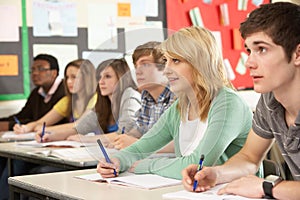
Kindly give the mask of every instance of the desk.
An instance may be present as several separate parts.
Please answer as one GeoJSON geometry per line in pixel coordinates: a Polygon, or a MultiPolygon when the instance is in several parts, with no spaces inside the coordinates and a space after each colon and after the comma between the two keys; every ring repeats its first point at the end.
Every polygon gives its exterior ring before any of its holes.
{"type": "MultiPolygon", "coordinates": [[[[32,152],[39,150],[41,150],[41,148],[32,147],[17,145],[14,141],[9,143],[0,143],[0,156],[8,158],[9,176],[9,177],[13,175],[11,160],[14,159],[22,160],[33,163],[51,166],[66,169],[70,169],[70,170],[86,168],[96,167],[96,166],[98,162],[95,158],[95,160],[65,160],[53,157],[43,156],[45,155],[32,154],[32,152]]],[[[42,148],[42,149],[46,150],[50,148],[48,148],[42,148]]]]}
{"type": "Polygon", "coordinates": [[[150,190],[134,188],[130,187],[93,182],[76,178],[74,176],[87,174],[91,173],[95,173],[95,169],[87,169],[85,170],[81,170],[34,175],[10,177],[8,181],[10,185],[10,195],[11,199],[18,199],[18,194],[28,194],[37,198],[44,199],[53,199],[76,200],[80,199],[91,200],[107,199],[114,200],[153,200],[162,199],[162,194],[170,192],[173,192],[184,189],[182,185],[173,186],[150,190]]]}

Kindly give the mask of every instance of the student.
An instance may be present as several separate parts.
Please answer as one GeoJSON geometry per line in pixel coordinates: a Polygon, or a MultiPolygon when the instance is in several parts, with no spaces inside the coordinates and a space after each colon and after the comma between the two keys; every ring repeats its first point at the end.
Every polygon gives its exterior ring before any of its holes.
{"type": "Polygon", "coordinates": [[[117,149],[121,149],[126,147],[138,140],[141,136],[145,134],[156,122],[166,109],[174,102],[175,98],[174,92],[173,94],[167,85],[167,80],[163,73],[164,66],[162,58],[163,54],[157,48],[160,42],[152,41],[141,45],[136,48],[132,56],[134,66],[139,90],[143,91],[142,92],[141,99],[141,107],[136,114],[137,119],[133,128],[124,134],[118,134],[112,133],[109,140],[112,142],[111,146],[117,149]]]}
{"type": "Polygon", "coordinates": [[[184,187],[188,190],[192,190],[193,180],[198,180],[199,184],[196,191],[203,191],[220,183],[231,182],[224,188],[219,191],[220,194],[229,193],[254,198],[260,198],[265,196],[272,197],[276,199],[299,199],[300,195],[300,153],[299,149],[300,121],[300,99],[299,95],[300,87],[300,6],[290,3],[277,3],[263,5],[251,13],[245,22],[241,23],[240,31],[242,36],[245,40],[245,46],[249,55],[246,65],[249,69],[254,83],[254,90],[262,94],[260,99],[257,105],[253,120],[253,124],[245,145],[240,151],[223,165],[212,167],[204,167],[201,171],[196,174],[197,165],[191,165],[182,171],[184,187]],[[276,141],[282,154],[292,173],[294,181],[279,181],[277,185],[272,186],[271,182],[264,181],[264,179],[254,176],[258,168],[274,141],[276,141]]]}
{"type": "MultiPolygon", "coordinates": [[[[30,71],[31,73],[31,79],[33,83],[36,87],[32,91],[25,105],[20,112],[5,118],[0,118],[0,131],[12,130],[14,125],[17,124],[13,117],[16,117],[22,124],[37,120],[50,111],[55,104],[65,95],[64,88],[64,84],[60,78],[58,78],[59,72],[59,66],[57,60],[54,56],[46,54],[40,54],[33,58],[33,63],[30,71]]],[[[59,123],[65,122],[64,120],[59,123]]]]}
{"type": "Polygon", "coordinates": [[[77,140],[87,142],[96,142],[97,137],[102,139],[103,135],[99,135],[86,137],[84,135],[90,132],[96,132],[97,134],[121,132],[124,126],[126,131],[131,129],[136,119],[135,112],[140,109],[140,94],[137,90],[137,86],[132,78],[129,67],[125,59],[111,59],[100,63],[96,71],[97,81],[98,79],[98,85],[97,89],[98,97],[95,107],[95,112],[91,111],[85,114],[83,118],[76,123],[76,129],[79,134],[76,136],[69,137],[68,140],[77,140]]]}
{"type": "Polygon", "coordinates": [[[41,118],[33,122],[29,123],[25,125],[15,125],[13,130],[17,133],[23,133],[33,131],[37,131],[36,140],[46,142],[57,140],[63,140],[67,138],[70,134],[76,134],[76,131],[74,129],[74,121],[78,119],[86,110],[94,107],[97,97],[95,93],[96,89],[95,68],[93,64],[89,60],[83,59],[77,59],[67,64],[64,73],[65,78],[64,80],[66,87],[66,96],[59,101],[48,113],[41,118]],[[64,118],[68,118],[69,122],[64,124],[52,126],[52,125],[64,118]],[[42,139],[42,141],[40,137],[42,128],[44,121],[46,124],[46,132],[42,139]]]}
{"type": "Polygon", "coordinates": [[[231,87],[231,85],[225,74],[222,56],[214,38],[208,30],[198,27],[191,27],[182,29],[172,35],[165,41],[162,44],[166,65],[164,72],[168,79],[172,91],[176,94],[178,98],[164,114],[159,119],[155,125],[139,140],[128,147],[113,155],[112,159],[113,165],[101,160],[98,165],[97,170],[103,177],[114,177],[112,167],[121,172],[128,170],[135,173],[151,173],[173,178],[181,179],[181,170],[189,164],[199,162],[200,154],[206,154],[206,164],[211,165],[223,163],[230,157],[239,151],[243,145],[251,126],[252,112],[245,102],[238,95],[231,87]],[[147,159],[147,156],[159,150],[173,139],[176,158],[155,158],[147,159]]]}

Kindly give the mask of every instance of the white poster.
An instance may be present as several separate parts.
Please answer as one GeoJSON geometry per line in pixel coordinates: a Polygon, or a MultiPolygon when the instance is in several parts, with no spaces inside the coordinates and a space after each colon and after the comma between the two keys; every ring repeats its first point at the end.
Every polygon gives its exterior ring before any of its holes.
{"type": "Polygon", "coordinates": [[[33,12],[32,10],[33,18],[33,35],[37,37],[37,36],[41,37],[50,36],[63,36],[70,37],[74,36],[74,37],[78,35],[77,30],[76,4],[69,2],[63,2],[55,1],[57,2],[47,1],[33,1],[33,12]]]}

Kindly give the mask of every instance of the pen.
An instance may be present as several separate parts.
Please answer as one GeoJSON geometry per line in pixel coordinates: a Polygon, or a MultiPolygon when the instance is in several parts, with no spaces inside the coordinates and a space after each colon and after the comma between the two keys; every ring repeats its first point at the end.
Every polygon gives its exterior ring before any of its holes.
{"type": "Polygon", "coordinates": [[[21,125],[21,123],[16,116],[13,117],[15,121],[18,125],[21,125]]]}
{"type": "MultiPolygon", "coordinates": [[[[197,172],[201,170],[203,167],[204,155],[202,154],[200,158],[199,165],[197,171],[197,172]]],[[[194,192],[198,184],[198,182],[199,181],[195,180],[193,186],[193,190],[194,192]]]]}
{"type": "Polygon", "coordinates": [[[41,141],[42,143],[42,139],[45,133],[45,129],[46,123],[44,122],[43,124],[41,136],[41,141]]]}
{"type": "MultiPolygon", "coordinates": [[[[99,138],[97,141],[97,143],[98,143],[103,154],[107,163],[112,163],[107,154],[103,145],[100,140],[99,138]]],[[[114,175],[117,176],[116,170],[114,168],[114,175]]]]}

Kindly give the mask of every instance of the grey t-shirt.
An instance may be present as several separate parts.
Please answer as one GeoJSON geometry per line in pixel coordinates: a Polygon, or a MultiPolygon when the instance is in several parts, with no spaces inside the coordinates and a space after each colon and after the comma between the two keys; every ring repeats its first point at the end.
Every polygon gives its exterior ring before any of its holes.
{"type": "Polygon", "coordinates": [[[252,126],[253,129],[256,134],[264,138],[269,139],[275,138],[279,148],[284,158],[290,169],[292,175],[295,180],[300,180],[300,112],[299,112],[295,122],[295,125],[288,127],[285,120],[285,110],[283,106],[277,101],[272,93],[268,93],[266,94],[262,94],[256,108],[254,115],[252,126]]]}

